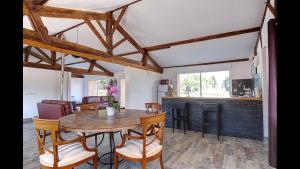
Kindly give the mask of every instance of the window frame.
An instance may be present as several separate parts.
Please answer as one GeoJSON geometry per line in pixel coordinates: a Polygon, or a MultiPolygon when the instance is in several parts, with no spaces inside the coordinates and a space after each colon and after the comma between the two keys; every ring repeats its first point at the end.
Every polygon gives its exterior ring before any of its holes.
{"type": "MultiPolygon", "coordinates": [[[[220,70],[211,70],[195,72],[190,72],[178,73],[177,76],[177,84],[176,82],[177,88],[177,93],[179,97],[188,97],[186,96],[181,96],[180,93],[180,75],[184,74],[188,74],[199,73],[200,75],[200,97],[226,97],[228,96],[203,96],[202,87],[202,73],[206,73],[217,72],[227,71],[228,72],[228,76],[229,82],[228,81],[229,89],[229,94],[228,98],[229,97],[231,96],[231,90],[232,86],[231,81],[231,70],[229,69],[222,69],[220,70]]],[[[193,96],[188,96],[191,97],[195,97],[193,96]]]]}

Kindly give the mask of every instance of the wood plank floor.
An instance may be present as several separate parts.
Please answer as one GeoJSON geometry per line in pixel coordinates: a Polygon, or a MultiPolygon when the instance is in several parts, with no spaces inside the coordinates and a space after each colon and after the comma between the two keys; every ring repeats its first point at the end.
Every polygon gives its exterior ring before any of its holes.
{"type": "MultiPolygon", "coordinates": [[[[167,128],[165,132],[163,156],[164,165],[165,169],[272,169],[268,164],[268,144],[260,141],[230,137],[221,137],[221,141],[217,141],[216,135],[206,135],[206,138],[202,138],[202,134],[198,132],[188,132],[185,136],[181,130],[175,130],[175,133],[172,133],[172,130],[167,128]]],[[[37,143],[33,125],[32,123],[23,123],[23,169],[35,169],[39,168],[39,161],[37,143]]],[[[141,164],[124,161],[120,163],[120,169],[139,169],[141,164]]],[[[103,154],[109,151],[108,135],[106,135],[104,140],[99,149],[99,155],[103,154]]],[[[148,162],[147,169],[156,169],[160,168],[159,161],[148,162]]],[[[73,138],[77,135],[73,133],[62,133],[63,137],[67,139],[73,138]]],[[[91,169],[92,167],[85,163],[84,165],[77,167],[77,169],[91,169]]],[[[98,168],[104,169],[109,168],[109,166],[98,163],[98,168]]],[[[115,135],[116,144],[120,143],[120,134],[115,135]]],[[[87,141],[89,145],[93,145],[93,138],[87,141]]]]}

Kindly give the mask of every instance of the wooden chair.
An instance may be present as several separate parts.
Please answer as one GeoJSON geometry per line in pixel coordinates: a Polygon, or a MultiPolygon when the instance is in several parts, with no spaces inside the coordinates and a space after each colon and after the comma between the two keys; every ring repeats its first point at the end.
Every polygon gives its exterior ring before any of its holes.
{"type": "Polygon", "coordinates": [[[143,130],[143,135],[135,136],[128,134],[123,135],[121,144],[115,147],[115,169],[119,169],[118,168],[119,157],[129,161],[136,162],[141,162],[142,169],[146,169],[146,164],[148,161],[152,161],[159,158],[160,160],[160,165],[162,169],[164,168],[163,165],[162,153],[163,147],[163,133],[165,125],[166,116],[165,112],[155,115],[147,117],[141,117],[140,119],[143,130]],[[150,136],[147,134],[150,129],[154,134],[150,136]]]}
{"type": "MultiPolygon", "coordinates": [[[[161,112],[161,105],[158,103],[145,103],[145,107],[147,111],[157,113],[161,112]]],[[[135,130],[131,130],[129,131],[128,129],[129,134],[134,133],[140,135],[142,135],[142,128],[138,127],[140,128],[136,128],[135,130]]],[[[150,135],[154,134],[153,133],[152,134],[150,129],[147,134],[150,135]]]]}
{"type": "Polygon", "coordinates": [[[91,103],[87,104],[81,104],[79,105],[80,109],[80,111],[89,110],[97,110],[98,106],[98,104],[96,103],[91,103]]]}
{"type": "MultiPolygon", "coordinates": [[[[82,136],[86,138],[87,139],[93,137],[94,137],[95,147],[93,148],[96,148],[100,146],[100,145],[103,141],[104,137],[104,133],[102,132],[88,132],[84,133],[80,132],[75,132],[80,136],[82,136]],[[102,139],[101,137],[99,144],[98,141],[98,135],[101,135],[102,133],[102,139]]],[[[93,111],[98,110],[98,104],[100,103],[84,103],[86,104],[81,104],[79,105],[80,109],[80,111],[84,111],[88,110],[93,111]]]]}
{"type": "Polygon", "coordinates": [[[86,141],[84,137],[79,137],[68,141],[63,139],[60,134],[59,129],[59,120],[48,120],[44,119],[32,118],[35,126],[35,131],[37,136],[38,146],[40,156],[39,156],[41,167],[41,169],[53,169],[51,168],[60,169],[71,169],[81,164],[88,162],[90,160],[94,161],[93,169],[97,169],[97,157],[98,157],[96,149],[91,149],[86,146],[86,141]],[[46,131],[50,131],[51,135],[52,147],[47,149],[46,145],[46,137],[45,135],[46,131]]]}
{"type": "Polygon", "coordinates": [[[158,103],[145,103],[145,107],[147,110],[148,111],[154,112],[157,113],[161,112],[161,105],[158,103]]]}

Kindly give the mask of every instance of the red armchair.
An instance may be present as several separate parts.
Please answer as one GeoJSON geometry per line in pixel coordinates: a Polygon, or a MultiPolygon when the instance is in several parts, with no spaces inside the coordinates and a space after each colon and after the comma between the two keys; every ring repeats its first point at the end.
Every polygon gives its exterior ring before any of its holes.
{"type": "Polygon", "coordinates": [[[39,118],[46,119],[57,119],[63,116],[65,116],[73,113],[73,109],[71,104],[72,103],[68,101],[54,100],[42,100],[41,103],[37,103],[39,118]]]}

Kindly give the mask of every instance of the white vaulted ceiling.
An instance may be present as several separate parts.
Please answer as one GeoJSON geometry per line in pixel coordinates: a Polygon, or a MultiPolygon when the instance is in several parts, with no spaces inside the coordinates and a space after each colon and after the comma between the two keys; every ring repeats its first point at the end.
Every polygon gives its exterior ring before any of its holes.
{"type": "MultiPolygon", "coordinates": [[[[143,0],[129,6],[129,7],[120,23],[126,30],[142,47],[146,47],[182,40],[210,35],[251,28],[260,26],[263,15],[265,4],[264,0],[143,0]]],[[[150,52],[150,56],[162,67],[200,63],[212,62],[246,58],[250,56],[253,52],[257,37],[257,32],[240,35],[177,46],[166,49],[150,52]]],[[[50,0],[44,5],[57,7],[100,12],[106,12],[132,2],[135,0],[50,0]]],[[[64,33],[67,40],[98,49],[103,51],[104,49],[100,42],[85,24],[64,33]]],[[[82,20],[49,18],[41,17],[50,34],[53,34],[72,26],[82,22],[82,20]]],[[[114,54],[136,51],[127,41],[114,50],[114,54]]],[[[114,72],[123,70],[123,66],[97,61],[104,67],[114,72]]],[[[24,16],[24,28],[32,29],[27,18],[24,16]]],[[[131,55],[125,57],[139,60],[142,55],[131,55]]],[[[116,43],[121,37],[116,31],[113,42],[116,43]]],[[[116,12],[115,17],[116,19],[119,12],[116,12]]],[[[95,24],[99,32],[102,32],[95,24]]],[[[69,57],[71,62],[73,57],[69,57]]]]}

